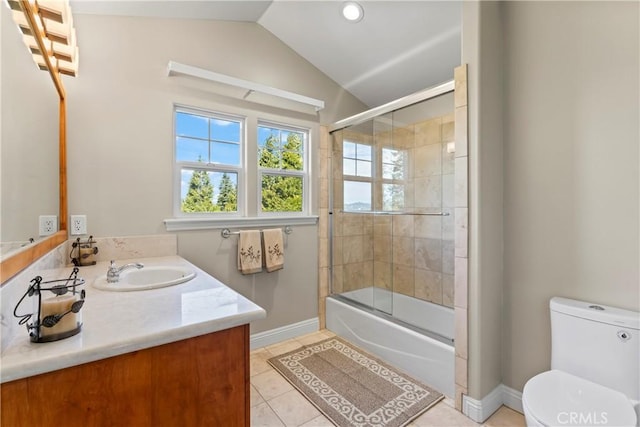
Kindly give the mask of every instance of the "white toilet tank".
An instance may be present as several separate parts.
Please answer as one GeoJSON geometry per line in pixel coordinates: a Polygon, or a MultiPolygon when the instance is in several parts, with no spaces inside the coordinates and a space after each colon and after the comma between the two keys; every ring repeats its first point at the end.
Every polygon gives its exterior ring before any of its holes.
{"type": "Polygon", "coordinates": [[[640,400],[640,313],[627,310],[558,297],[554,297],[550,302],[551,318],[552,348],[551,368],[563,371],[619,391],[636,402],[640,400]]]}

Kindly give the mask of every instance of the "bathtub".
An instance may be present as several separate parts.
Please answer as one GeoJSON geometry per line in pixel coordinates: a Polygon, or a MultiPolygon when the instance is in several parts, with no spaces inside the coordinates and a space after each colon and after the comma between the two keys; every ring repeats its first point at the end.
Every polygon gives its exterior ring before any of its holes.
{"type": "Polygon", "coordinates": [[[326,303],[326,326],[328,330],[385,361],[449,397],[453,399],[455,392],[455,379],[454,375],[455,351],[453,343],[454,325],[454,313],[452,309],[384,290],[367,288],[342,294],[350,299],[337,295],[328,297],[326,303]],[[393,310],[393,317],[366,307],[374,296],[375,291],[376,307],[393,310]],[[409,319],[413,325],[405,324],[409,319]]]}

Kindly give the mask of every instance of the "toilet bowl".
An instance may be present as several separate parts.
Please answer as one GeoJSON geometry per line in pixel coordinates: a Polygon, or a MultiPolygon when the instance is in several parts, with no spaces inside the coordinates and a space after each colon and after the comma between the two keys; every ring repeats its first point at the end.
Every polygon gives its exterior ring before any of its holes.
{"type": "Polygon", "coordinates": [[[622,393],[565,372],[557,370],[552,370],[537,375],[529,380],[524,387],[522,400],[526,423],[528,427],[539,426],[607,426],[628,427],[637,426],[637,418],[632,402],[622,393]]]}
{"type": "Polygon", "coordinates": [[[527,426],[597,426],[636,427],[640,418],[640,363],[640,313],[615,307],[558,297],[550,299],[551,337],[551,370],[539,374],[527,381],[523,390],[522,400],[527,426]]]}

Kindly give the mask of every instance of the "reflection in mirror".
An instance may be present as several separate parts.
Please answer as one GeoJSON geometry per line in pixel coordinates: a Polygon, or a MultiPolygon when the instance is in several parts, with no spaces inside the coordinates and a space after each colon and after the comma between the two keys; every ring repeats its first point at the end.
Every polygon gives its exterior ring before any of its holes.
{"type": "Polygon", "coordinates": [[[59,165],[58,158],[59,116],[58,111],[59,97],[48,73],[38,69],[23,42],[21,33],[11,18],[11,11],[3,4],[1,8],[1,112],[1,199],[0,210],[1,216],[0,235],[3,260],[28,243],[30,239],[40,240],[39,215],[52,215],[56,217],[55,226],[57,230],[59,218],[59,165]]]}

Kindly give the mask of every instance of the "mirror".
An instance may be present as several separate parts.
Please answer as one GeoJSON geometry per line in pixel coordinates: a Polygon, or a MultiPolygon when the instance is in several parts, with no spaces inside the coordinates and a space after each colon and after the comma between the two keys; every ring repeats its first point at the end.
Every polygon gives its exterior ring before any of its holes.
{"type": "Polygon", "coordinates": [[[12,19],[11,10],[5,5],[1,6],[1,90],[0,157],[1,162],[0,241],[2,248],[0,273],[2,283],[66,239],[66,194],[61,194],[64,182],[60,160],[60,149],[64,150],[64,103],[62,85],[58,89],[59,76],[38,69],[22,39],[22,35],[12,19]],[[39,236],[39,215],[56,215],[55,225],[59,232],[46,236],[39,236]]]}

